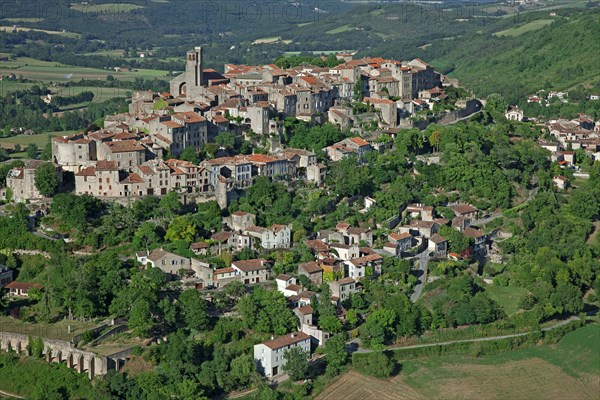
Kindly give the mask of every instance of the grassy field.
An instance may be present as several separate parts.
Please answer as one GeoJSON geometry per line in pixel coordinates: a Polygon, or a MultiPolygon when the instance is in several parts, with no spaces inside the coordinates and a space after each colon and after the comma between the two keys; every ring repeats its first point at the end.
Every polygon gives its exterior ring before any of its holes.
{"type": "Polygon", "coordinates": [[[333,35],[334,34],[342,33],[348,31],[353,30],[354,28],[348,25],[344,25],[339,27],[325,32],[327,34],[333,35]]]}
{"type": "Polygon", "coordinates": [[[20,144],[23,149],[26,146],[30,143],[34,143],[41,148],[45,146],[48,142],[50,136],[59,136],[70,135],[78,131],[62,131],[60,132],[52,132],[44,133],[33,135],[20,135],[7,138],[0,138],[0,146],[6,148],[14,148],[14,145],[20,144]]]}
{"type": "Polygon", "coordinates": [[[94,94],[94,98],[91,102],[99,102],[118,97],[129,97],[132,91],[128,89],[113,88],[91,87],[82,86],[82,87],[57,87],[55,92],[53,89],[54,94],[60,96],[73,96],[86,91],[90,91],[94,94]]]}
{"type": "Polygon", "coordinates": [[[524,288],[514,287],[503,287],[495,285],[487,285],[485,290],[492,299],[502,306],[507,315],[514,313],[519,310],[519,304],[528,292],[524,288]]]}
{"type": "Polygon", "coordinates": [[[102,56],[119,57],[123,57],[123,51],[122,49],[120,50],[103,50],[90,53],[85,53],[82,55],[86,55],[95,56],[93,55],[102,56]]]}
{"type": "Polygon", "coordinates": [[[77,321],[72,321],[62,320],[52,324],[40,323],[30,323],[17,320],[10,317],[0,316],[0,331],[22,334],[61,340],[70,340],[75,336],[97,326],[97,324],[77,321]],[[71,333],[68,332],[68,326],[71,325],[71,333]]]}
{"type": "Polygon", "coordinates": [[[284,56],[294,56],[299,55],[303,53],[308,53],[318,55],[324,54],[325,55],[331,54],[346,53],[352,53],[356,51],[354,50],[319,50],[315,51],[294,51],[284,52],[284,56]]]}
{"type": "Polygon", "coordinates": [[[355,372],[348,372],[330,383],[326,389],[316,398],[320,400],[344,399],[349,400],[390,399],[442,399],[446,400],[457,399],[467,400],[472,399],[508,399],[527,400],[531,399],[568,400],[598,399],[600,391],[600,330],[598,324],[590,324],[568,334],[557,345],[547,345],[506,352],[498,355],[478,357],[448,356],[426,359],[403,361],[400,375],[388,380],[379,380],[361,375],[355,372]]]}
{"type": "Polygon", "coordinates": [[[518,36],[525,33],[536,30],[540,29],[554,22],[554,19],[542,19],[533,21],[518,27],[512,28],[494,33],[495,36],[518,36]]]}
{"type": "Polygon", "coordinates": [[[45,19],[43,18],[4,18],[3,21],[14,23],[36,23],[41,22],[45,19]]]}
{"type": "Polygon", "coordinates": [[[139,5],[126,3],[117,3],[95,4],[86,4],[72,3],[70,8],[76,11],[84,13],[105,13],[128,12],[145,7],[139,5]]]}
{"type": "Polygon", "coordinates": [[[15,91],[26,90],[36,84],[30,82],[24,83],[17,81],[2,80],[4,81],[0,81],[0,96],[2,96],[15,91]]]}
{"type": "Polygon", "coordinates": [[[105,80],[108,75],[111,75],[117,79],[128,80],[132,80],[137,77],[146,79],[161,78],[166,78],[166,71],[142,69],[136,71],[122,72],[117,72],[110,70],[106,70],[65,65],[54,62],[49,62],[37,60],[30,58],[19,58],[16,60],[0,63],[0,75],[4,75],[12,73],[18,77],[22,76],[27,79],[34,80],[60,82],[65,82],[70,80],[89,79],[94,79],[105,80]]]}
{"type": "Polygon", "coordinates": [[[268,37],[257,39],[251,44],[266,44],[273,43],[277,42],[281,40],[281,37],[277,36],[279,37],[268,37]]]}
{"type": "Polygon", "coordinates": [[[4,32],[13,33],[14,31],[21,32],[27,32],[32,31],[45,33],[53,35],[58,35],[71,38],[78,38],[82,36],[77,33],[70,32],[64,31],[57,31],[37,29],[33,28],[21,27],[16,28],[12,26],[0,26],[0,32],[4,32]]]}

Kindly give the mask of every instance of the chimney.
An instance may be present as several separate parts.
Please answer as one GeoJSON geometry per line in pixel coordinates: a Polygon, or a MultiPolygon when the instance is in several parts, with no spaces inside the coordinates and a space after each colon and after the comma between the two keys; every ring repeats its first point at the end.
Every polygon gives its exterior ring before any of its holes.
{"type": "Polygon", "coordinates": [[[291,336],[291,338],[295,338],[296,337],[296,333],[292,333],[291,336]]]}

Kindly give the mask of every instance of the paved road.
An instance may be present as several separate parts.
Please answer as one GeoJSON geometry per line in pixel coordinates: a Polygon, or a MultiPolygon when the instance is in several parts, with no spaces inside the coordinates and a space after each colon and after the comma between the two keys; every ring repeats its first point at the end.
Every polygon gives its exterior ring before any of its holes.
{"type": "MultiPolygon", "coordinates": [[[[525,336],[532,332],[526,332],[524,333],[519,333],[495,336],[466,339],[432,343],[404,346],[400,346],[390,347],[378,350],[361,348],[357,348],[354,352],[359,353],[368,353],[385,351],[390,350],[410,349],[439,346],[444,346],[459,343],[466,343],[477,342],[492,341],[525,336]]],[[[550,326],[542,329],[542,331],[549,331],[581,318],[573,316],[567,319],[550,326]]],[[[348,344],[357,343],[356,341],[348,342],[348,344]]]]}
{"type": "Polygon", "coordinates": [[[418,276],[418,280],[417,284],[414,289],[414,291],[410,298],[411,302],[416,302],[420,296],[427,279],[427,264],[429,260],[429,250],[426,250],[416,256],[416,261],[417,259],[419,263],[418,276]]]}

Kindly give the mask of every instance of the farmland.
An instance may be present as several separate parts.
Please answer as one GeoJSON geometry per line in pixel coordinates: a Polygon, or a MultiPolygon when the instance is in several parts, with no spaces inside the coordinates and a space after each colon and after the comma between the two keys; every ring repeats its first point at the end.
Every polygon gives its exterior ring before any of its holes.
{"type": "Polygon", "coordinates": [[[144,7],[136,4],[120,3],[93,4],[84,4],[72,3],[70,8],[76,11],[84,13],[107,13],[128,12],[139,9],[144,7]]]}
{"type": "Polygon", "coordinates": [[[331,35],[346,32],[354,29],[356,29],[348,25],[344,25],[337,28],[333,29],[332,29],[326,32],[326,34],[330,34],[331,35]]]}
{"type": "Polygon", "coordinates": [[[395,378],[390,381],[381,381],[372,377],[367,377],[356,372],[352,371],[343,375],[329,385],[323,393],[316,397],[317,400],[335,400],[339,399],[352,400],[380,399],[385,400],[424,400],[425,398],[422,394],[405,383],[399,377],[395,378]]]}
{"type": "Polygon", "coordinates": [[[62,36],[70,38],[78,38],[82,36],[78,33],[76,33],[65,31],[60,31],[46,30],[24,27],[4,26],[0,26],[0,32],[10,32],[8,33],[17,32],[26,32],[30,31],[62,36]]]}
{"type": "Polygon", "coordinates": [[[118,97],[129,97],[132,91],[128,89],[112,88],[95,87],[77,86],[73,86],[71,87],[60,87],[52,89],[53,94],[59,96],[74,96],[86,91],[94,92],[94,97],[92,102],[101,102],[110,99],[118,97]]]}
{"type": "Polygon", "coordinates": [[[522,34],[542,28],[554,22],[554,19],[541,19],[539,20],[533,21],[520,26],[501,31],[494,33],[495,36],[518,36],[522,34]]]}
{"type": "Polygon", "coordinates": [[[281,37],[266,37],[264,38],[257,39],[252,43],[255,44],[266,44],[273,43],[277,42],[281,40],[281,37]]]}
{"type": "Polygon", "coordinates": [[[115,79],[132,80],[136,78],[142,78],[149,79],[166,77],[166,71],[140,69],[136,71],[118,72],[111,70],[106,70],[72,66],[51,62],[42,61],[23,57],[15,60],[0,63],[0,75],[14,74],[18,77],[22,77],[26,79],[33,80],[59,82],[64,82],[72,80],[89,79],[94,79],[105,80],[108,75],[112,75],[115,79]]]}
{"type": "Polygon", "coordinates": [[[556,345],[545,345],[481,357],[453,356],[426,358],[401,362],[401,373],[392,379],[383,381],[361,375],[353,371],[345,374],[333,381],[316,399],[329,400],[342,398],[351,400],[376,399],[535,399],[597,399],[600,388],[600,331],[597,324],[591,324],[568,334],[556,345]]]}
{"type": "Polygon", "coordinates": [[[18,144],[22,147],[26,146],[31,143],[35,144],[41,148],[46,145],[52,136],[63,136],[72,134],[77,132],[75,131],[63,131],[59,132],[50,132],[33,135],[20,135],[7,138],[0,138],[0,147],[9,148],[13,149],[15,145],[18,144]]]}

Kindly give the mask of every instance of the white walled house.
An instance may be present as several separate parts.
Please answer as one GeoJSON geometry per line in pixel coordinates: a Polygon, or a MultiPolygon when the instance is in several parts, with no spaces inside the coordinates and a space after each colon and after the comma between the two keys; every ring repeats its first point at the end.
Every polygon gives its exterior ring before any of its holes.
{"type": "Polygon", "coordinates": [[[299,347],[305,352],[310,355],[310,336],[303,332],[294,332],[287,335],[280,337],[271,340],[254,346],[254,358],[258,372],[264,376],[270,378],[282,374],[286,363],[285,352],[295,347],[299,347]]]}
{"type": "Polygon", "coordinates": [[[291,225],[282,225],[274,224],[269,228],[253,226],[246,228],[245,233],[253,237],[260,239],[262,248],[266,249],[291,248],[291,225]]]}
{"type": "Polygon", "coordinates": [[[297,296],[302,290],[302,286],[298,285],[295,277],[285,274],[281,274],[276,277],[277,290],[282,293],[286,297],[297,296]]]}
{"type": "Polygon", "coordinates": [[[241,260],[232,262],[231,266],[236,272],[236,276],[238,276],[243,284],[252,284],[267,281],[270,275],[270,266],[266,259],[252,259],[250,260],[241,260]]]}

